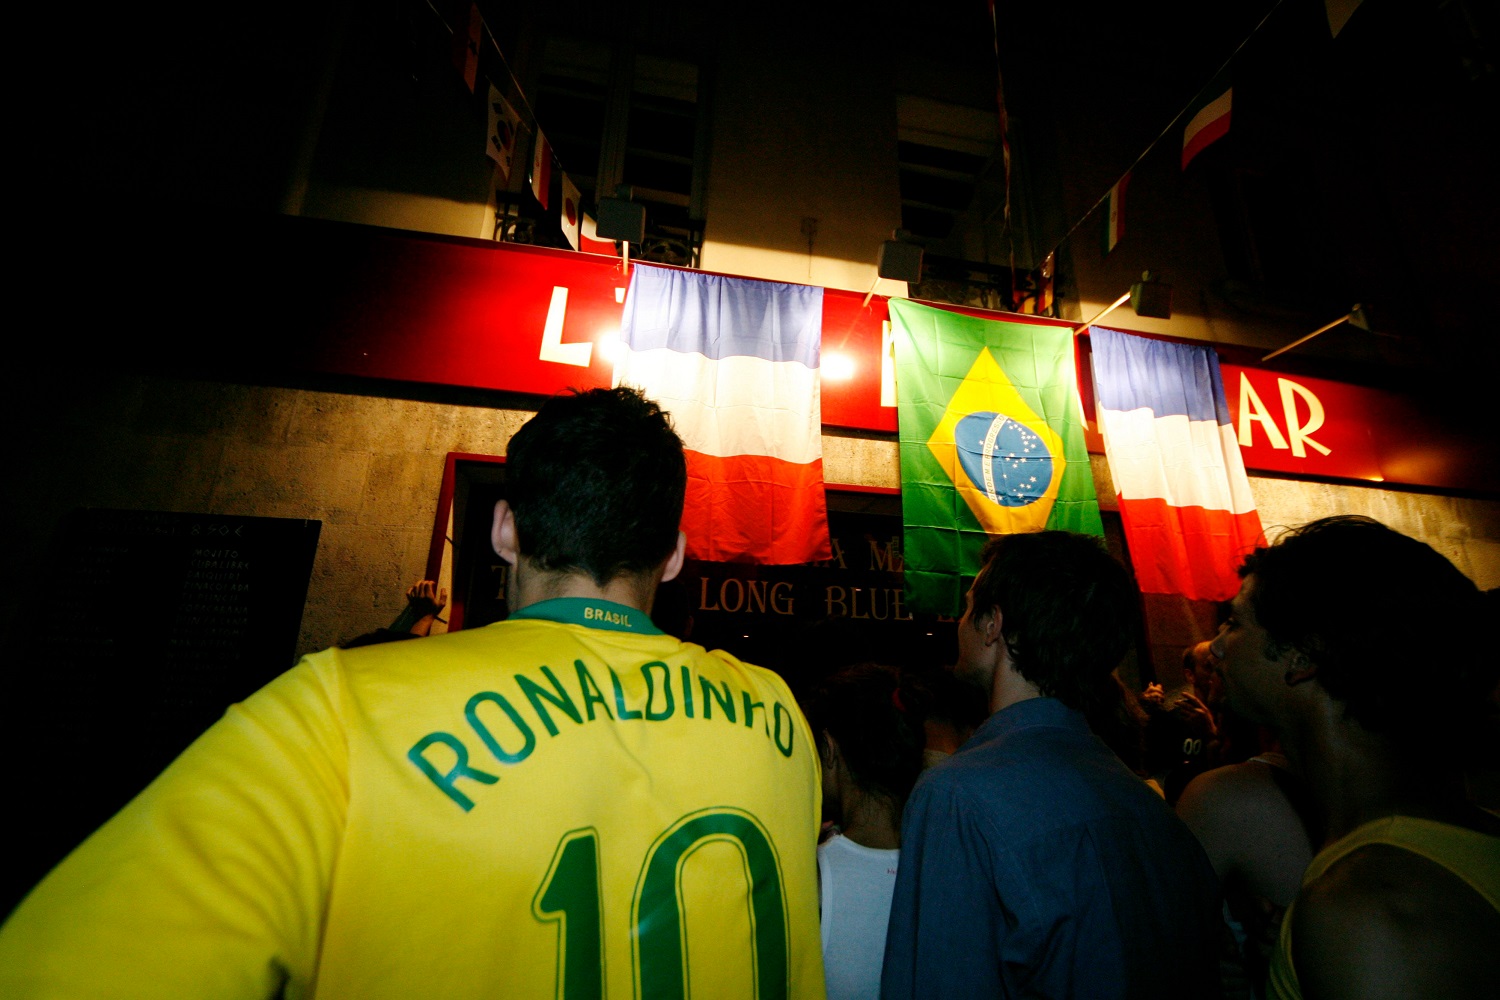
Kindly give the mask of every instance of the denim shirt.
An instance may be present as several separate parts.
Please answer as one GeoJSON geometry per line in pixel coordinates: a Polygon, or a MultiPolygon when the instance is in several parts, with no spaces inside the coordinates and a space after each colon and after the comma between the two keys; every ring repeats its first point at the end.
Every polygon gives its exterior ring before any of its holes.
{"type": "Polygon", "coordinates": [[[925,773],[907,803],[902,830],[902,856],[892,908],[882,980],[882,996],[890,1000],[920,997],[1212,997],[1220,994],[1216,955],[1220,919],[1218,882],[1200,845],[1171,809],[1090,732],[1082,714],[1053,699],[1039,697],[1012,705],[991,716],[955,756],[925,773]]]}

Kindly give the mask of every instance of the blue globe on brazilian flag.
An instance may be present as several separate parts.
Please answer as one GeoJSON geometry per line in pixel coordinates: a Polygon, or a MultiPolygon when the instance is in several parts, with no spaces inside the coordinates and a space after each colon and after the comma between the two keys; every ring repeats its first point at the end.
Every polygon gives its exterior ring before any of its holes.
{"type": "Polygon", "coordinates": [[[1071,331],[1066,328],[999,322],[893,299],[889,304],[895,350],[904,533],[903,549],[907,602],[914,610],[955,615],[961,611],[964,580],[976,574],[982,550],[990,535],[1058,529],[1103,535],[1079,411],[1071,331]]]}

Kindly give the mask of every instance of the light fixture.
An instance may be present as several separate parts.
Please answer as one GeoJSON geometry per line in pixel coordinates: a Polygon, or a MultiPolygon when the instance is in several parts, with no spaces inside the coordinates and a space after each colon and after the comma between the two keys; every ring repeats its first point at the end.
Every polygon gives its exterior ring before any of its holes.
{"type": "Polygon", "coordinates": [[[1137,316],[1149,318],[1171,319],[1172,285],[1157,281],[1149,270],[1143,272],[1141,280],[1132,285],[1130,291],[1121,296],[1090,320],[1075,328],[1074,335],[1082,333],[1127,302],[1131,305],[1137,316]]]}
{"type": "Polygon", "coordinates": [[[617,364],[627,350],[620,338],[618,327],[610,327],[600,331],[597,340],[602,356],[611,364],[617,364]]]}
{"type": "Polygon", "coordinates": [[[853,378],[857,367],[853,359],[845,353],[833,351],[828,351],[822,353],[820,365],[821,375],[824,380],[835,381],[848,381],[853,378]]]}
{"type": "Polygon", "coordinates": [[[1295,348],[1308,341],[1346,322],[1358,329],[1368,332],[1373,332],[1371,323],[1363,306],[1356,303],[1347,314],[1324,325],[1304,336],[1282,347],[1263,356],[1261,361],[1267,361],[1295,348]]]}

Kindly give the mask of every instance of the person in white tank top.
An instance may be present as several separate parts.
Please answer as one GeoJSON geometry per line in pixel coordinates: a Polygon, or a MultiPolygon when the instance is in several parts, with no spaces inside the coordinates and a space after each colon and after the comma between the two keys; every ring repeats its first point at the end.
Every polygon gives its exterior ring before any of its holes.
{"type": "Polygon", "coordinates": [[[923,766],[923,725],[914,703],[920,698],[910,687],[903,691],[899,674],[894,669],[866,664],[846,668],[825,679],[811,694],[805,707],[822,759],[825,812],[837,830],[818,847],[821,929],[828,1000],[871,1000],[878,997],[889,912],[898,868],[901,814],[905,800],[923,766]]]}

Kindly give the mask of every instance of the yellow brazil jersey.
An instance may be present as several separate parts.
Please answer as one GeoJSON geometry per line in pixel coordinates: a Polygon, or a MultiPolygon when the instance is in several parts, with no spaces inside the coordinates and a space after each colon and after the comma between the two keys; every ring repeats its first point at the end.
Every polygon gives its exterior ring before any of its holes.
{"type": "Polygon", "coordinates": [[[495,626],[421,640],[315,654],[228,714],[136,800],[44,881],[0,933],[0,986],[19,996],[240,996],[339,997],[754,998],[823,996],[815,859],[820,803],[818,767],[809,732],[786,687],[773,673],[662,635],[638,609],[565,598],[532,606],[495,626]]]}

